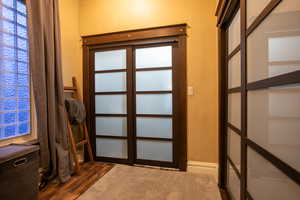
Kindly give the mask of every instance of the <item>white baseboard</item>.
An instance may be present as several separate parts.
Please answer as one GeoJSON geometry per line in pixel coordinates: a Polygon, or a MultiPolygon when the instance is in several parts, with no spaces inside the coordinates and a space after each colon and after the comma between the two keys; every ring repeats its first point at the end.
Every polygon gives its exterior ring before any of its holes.
{"type": "Polygon", "coordinates": [[[208,173],[214,175],[216,179],[218,176],[218,164],[216,163],[212,163],[196,161],[188,161],[187,166],[187,170],[188,172],[199,173],[208,173]]]}

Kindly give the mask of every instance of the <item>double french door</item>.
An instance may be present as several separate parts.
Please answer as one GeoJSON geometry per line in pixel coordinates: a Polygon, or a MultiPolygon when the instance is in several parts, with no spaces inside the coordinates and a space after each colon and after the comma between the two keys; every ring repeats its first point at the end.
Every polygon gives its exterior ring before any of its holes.
{"type": "Polygon", "coordinates": [[[180,76],[176,59],[174,55],[179,44],[170,42],[160,44],[141,46],[136,46],[132,45],[123,47],[111,48],[101,48],[90,51],[90,73],[93,73],[90,82],[90,92],[91,110],[90,115],[91,125],[91,129],[96,159],[100,161],[106,161],[120,163],[150,165],[179,168],[178,159],[179,153],[177,145],[179,145],[180,131],[174,123],[180,123],[178,120],[180,116],[176,108],[179,104],[179,98],[177,98],[178,84],[176,79],[180,76]]]}

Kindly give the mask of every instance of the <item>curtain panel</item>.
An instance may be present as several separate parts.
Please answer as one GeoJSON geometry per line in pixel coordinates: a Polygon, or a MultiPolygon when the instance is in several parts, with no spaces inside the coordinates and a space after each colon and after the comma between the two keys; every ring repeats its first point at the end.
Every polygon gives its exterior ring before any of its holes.
{"type": "Polygon", "coordinates": [[[47,179],[52,179],[58,176],[61,182],[65,182],[69,180],[72,169],[72,165],[69,147],[67,127],[67,119],[65,114],[64,97],[64,93],[62,75],[61,50],[60,31],[58,0],[26,0],[28,12],[29,49],[29,53],[34,99],[35,98],[37,118],[37,130],[40,147],[40,166],[44,169],[47,179]]]}

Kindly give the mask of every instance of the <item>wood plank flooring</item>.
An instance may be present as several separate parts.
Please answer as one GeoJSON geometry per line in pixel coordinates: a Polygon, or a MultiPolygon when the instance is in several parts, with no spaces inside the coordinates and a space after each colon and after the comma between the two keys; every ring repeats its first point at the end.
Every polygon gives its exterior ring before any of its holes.
{"type": "Polygon", "coordinates": [[[103,176],[110,170],[112,169],[114,165],[110,164],[95,162],[93,163],[86,163],[82,166],[80,170],[80,174],[72,176],[71,180],[68,182],[64,184],[60,184],[59,182],[53,182],[51,183],[39,193],[39,200],[74,200],[80,196],[83,193],[98,180],[103,176]]]}

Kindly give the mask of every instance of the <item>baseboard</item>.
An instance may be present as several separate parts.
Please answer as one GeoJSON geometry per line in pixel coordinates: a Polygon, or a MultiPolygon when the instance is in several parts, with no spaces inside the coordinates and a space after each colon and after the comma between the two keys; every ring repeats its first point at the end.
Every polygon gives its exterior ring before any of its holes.
{"type": "Polygon", "coordinates": [[[218,167],[217,163],[199,162],[201,161],[188,161],[188,167],[198,167],[212,169],[217,169],[218,167]]]}
{"type": "Polygon", "coordinates": [[[196,161],[188,161],[187,166],[187,170],[188,172],[201,173],[206,173],[213,174],[217,180],[218,174],[218,164],[216,163],[212,163],[196,161]]]}

